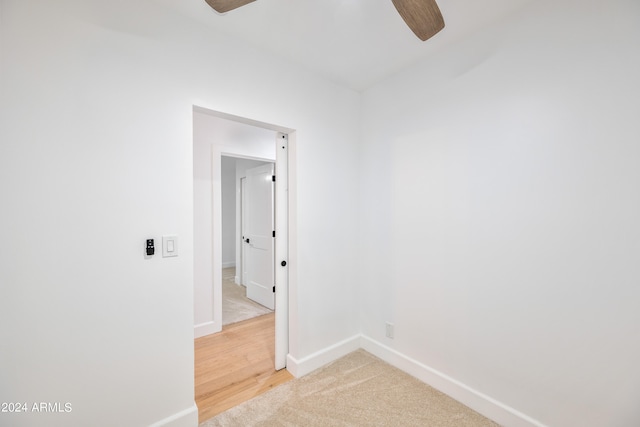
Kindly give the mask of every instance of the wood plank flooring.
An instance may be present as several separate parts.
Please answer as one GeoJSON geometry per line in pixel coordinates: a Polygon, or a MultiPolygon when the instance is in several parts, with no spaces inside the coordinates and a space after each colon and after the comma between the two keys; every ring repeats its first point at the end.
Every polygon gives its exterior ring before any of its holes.
{"type": "Polygon", "coordinates": [[[294,378],[286,369],[275,371],[274,367],[275,359],[275,313],[265,315],[226,326],[221,333],[195,339],[195,397],[199,412],[200,423],[228,409],[267,391],[274,387],[294,378]]]}

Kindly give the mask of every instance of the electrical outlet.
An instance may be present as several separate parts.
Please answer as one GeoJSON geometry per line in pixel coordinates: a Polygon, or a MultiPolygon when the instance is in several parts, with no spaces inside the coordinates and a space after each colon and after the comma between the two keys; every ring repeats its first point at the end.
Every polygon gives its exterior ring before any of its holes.
{"type": "Polygon", "coordinates": [[[394,324],[390,323],[391,322],[386,322],[386,337],[392,339],[394,338],[394,324]]]}

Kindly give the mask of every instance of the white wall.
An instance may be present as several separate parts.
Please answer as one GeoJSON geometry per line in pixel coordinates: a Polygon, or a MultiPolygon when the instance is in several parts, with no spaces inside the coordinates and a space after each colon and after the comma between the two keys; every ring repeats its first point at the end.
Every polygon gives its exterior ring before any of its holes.
{"type": "Polygon", "coordinates": [[[637,141],[640,134],[640,3],[634,1],[584,2],[569,0],[534,2],[523,12],[377,85],[363,94],[363,119],[360,250],[363,334],[407,358],[426,373],[430,367],[526,416],[520,421],[555,426],[640,426],[640,370],[636,367],[640,356],[640,265],[638,261],[640,234],[640,146],[637,141]],[[395,322],[395,340],[385,338],[385,321],[395,322]]]}
{"type": "MultiPolygon", "coordinates": [[[[291,353],[299,358],[358,332],[355,290],[342,291],[354,284],[355,241],[343,242],[337,251],[332,249],[342,236],[356,227],[356,172],[349,166],[357,162],[359,94],[334,86],[278,58],[264,54],[187,19],[158,1],[34,0],[0,0],[0,222],[3,226],[3,243],[0,247],[1,318],[0,401],[71,402],[74,411],[64,414],[0,414],[3,426],[143,426],[176,417],[174,426],[193,426],[197,423],[193,397],[193,210],[192,105],[196,105],[297,129],[297,208],[298,288],[294,296],[299,320],[292,341],[291,353]],[[181,253],[178,258],[143,258],[144,239],[178,233],[181,253]],[[339,292],[344,299],[333,302],[339,292]]],[[[190,0],[205,13],[212,12],[205,2],[190,0]]]]}
{"type": "MultiPolygon", "coordinates": [[[[222,268],[235,267],[236,245],[236,177],[235,158],[224,156],[222,158],[222,172],[221,176],[222,182],[222,268]]],[[[272,140],[271,146],[275,146],[272,140]]]]}

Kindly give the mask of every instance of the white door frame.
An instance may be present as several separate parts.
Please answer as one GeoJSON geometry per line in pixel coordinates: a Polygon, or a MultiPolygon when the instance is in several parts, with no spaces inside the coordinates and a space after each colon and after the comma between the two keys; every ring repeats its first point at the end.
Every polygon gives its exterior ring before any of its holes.
{"type": "Polygon", "coordinates": [[[275,174],[276,178],[275,195],[275,216],[274,220],[275,228],[275,281],[276,285],[275,306],[275,370],[285,369],[289,346],[289,248],[289,172],[288,168],[289,160],[289,136],[284,133],[278,133],[276,139],[276,157],[275,174]]]}
{"type": "MultiPolygon", "coordinates": [[[[276,177],[276,231],[275,255],[276,259],[275,279],[276,283],[275,338],[275,368],[279,370],[285,368],[290,346],[290,339],[297,312],[290,313],[290,309],[297,307],[290,299],[289,287],[295,270],[291,270],[291,264],[295,250],[295,234],[291,233],[290,219],[295,218],[290,190],[290,181],[296,172],[291,162],[295,155],[290,149],[291,144],[295,139],[295,131],[285,128],[213,111],[194,106],[198,110],[218,117],[275,131],[276,157],[275,161],[276,177]],[[282,265],[283,260],[287,265],[282,265]]],[[[234,157],[273,162],[273,159],[256,158],[235,152],[224,151],[214,146],[212,154],[212,205],[213,287],[213,312],[212,333],[222,331],[222,240],[213,236],[221,236],[222,227],[221,194],[221,159],[223,155],[234,157]]]]}
{"type": "Polygon", "coordinates": [[[246,177],[240,177],[240,202],[236,204],[236,209],[239,209],[240,215],[235,216],[240,219],[240,236],[236,236],[236,244],[240,244],[240,255],[236,262],[236,284],[246,286],[246,276],[245,272],[246,268],[245,254],[244,239],[246,223],[245,213],[246,199],[245,201],[246,193],[246,177]]]}

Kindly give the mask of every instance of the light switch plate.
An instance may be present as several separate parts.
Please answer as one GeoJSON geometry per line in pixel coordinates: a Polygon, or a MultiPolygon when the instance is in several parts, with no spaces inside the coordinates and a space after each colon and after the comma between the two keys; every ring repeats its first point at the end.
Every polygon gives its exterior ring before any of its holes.
{"type": "Polygon", "coordinates": [[[178,256],[178,239],[177,235],[162,235],[163,247],[163,257],[173,257],[178,256]]]}

